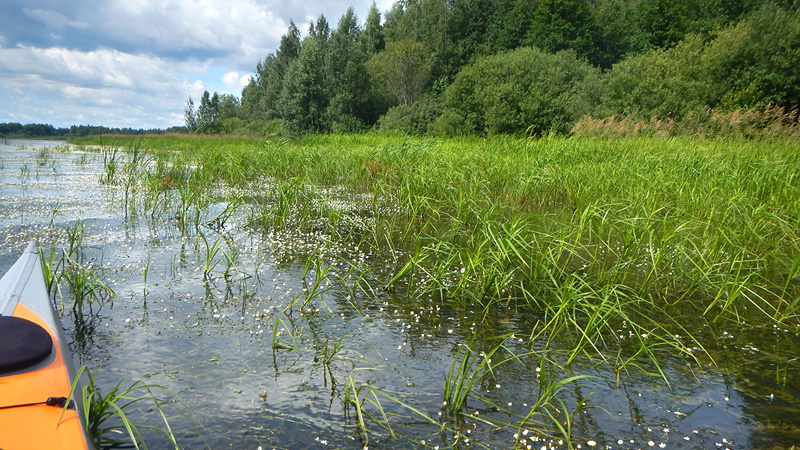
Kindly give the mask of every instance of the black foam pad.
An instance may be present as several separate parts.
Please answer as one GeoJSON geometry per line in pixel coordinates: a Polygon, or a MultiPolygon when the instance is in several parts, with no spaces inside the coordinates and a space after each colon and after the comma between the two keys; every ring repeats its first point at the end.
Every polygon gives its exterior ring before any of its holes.
{"type": "Polygon", "coordinates": [[[0,316],[0,375],[25,369],[38,363],[48,357],[53,349],[53,343],[49,333],[43,328],[37,324],[25,319],[9,316],[0,316]]]}

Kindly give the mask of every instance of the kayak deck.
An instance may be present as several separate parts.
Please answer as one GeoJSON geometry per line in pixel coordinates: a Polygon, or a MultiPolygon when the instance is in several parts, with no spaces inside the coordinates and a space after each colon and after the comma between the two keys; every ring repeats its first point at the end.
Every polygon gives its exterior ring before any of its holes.
{"type": "MultiPolygon", "coordinates": [[[[0,376],[0,450],[40,449],[90,449],[79,412],[74,406],[64,410],[63,405],[69,395],[74,374],[71,357],[56,316],[50,303],[39,262],[38,251],[32,243],[20,259],[6,274],[0,282],[0,287],[6,289],[2,294],[5,303],[0,310],[5,316],[12,309],[10,316],[30,321],[48,334],[52,344],[50,352],[32,359],[29,367],[8,366],[0,376]]],[[[4,342],[3,329],[0,327],[0,346],[4,342]]]]}

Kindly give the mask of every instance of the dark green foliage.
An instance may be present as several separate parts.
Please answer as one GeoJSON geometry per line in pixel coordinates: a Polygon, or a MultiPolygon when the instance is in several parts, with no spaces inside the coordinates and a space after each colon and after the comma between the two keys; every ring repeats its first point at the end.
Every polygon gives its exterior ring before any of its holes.
{"type": "Polygon", "coordinates": [[[564,51],[554,54],[527,47],[510,52],[478,59],[474,64],[462,70],[446,91],[447,107],[458,113],[474,126],[474,131],[483,135],[527,132],[537,134],[553,131],[566,132],[578,117],[591,106],[592,98],[587,87],[599,72],[587,63],[578,59],[573,51],[564,51]]]}
{"type": "Polygon", "coordinates": [[[712,117],[711,108],[718,112],[778,105],[788,111],[800,106],[798,0],[398,0],[383,17],[373,2],[362,27],[351,7],[333,30],[323,15],[311,23],[305,40],[292,22],[277,51],[258,63],[250,84],[243,90],[241,106],[212,97],[187,106],[187,127],[207,132],[257,132],[267,124],[271,134],[278,123],[290,134],[356,132],[376,127],[416,134],[431,133],[443,135],[566,132],[579,117],[618,115],[627,117],[698,123],[712,117]],[[440,104],[435,98],[446,98],[446,105],[440,104]]]}
{"type": "Polygon", "coordinates": [[[519,46],[530,19],[530,13],[526,16],[525,12],[533,11],[528,2],[522,2],[523,8],[514,12],[520,15],[511,20],[506,21],[517,2],[509,0],[460,0],[453,3],[452,11],[447,21],[448,27],[448,37],[453,47],[453,64],[460,66],[466,63],[475,55],[487,55],[519,46]]]}
{"type": "Polygon", "coordinates": [[[451,137],[467,136],[475,133],[475,125],[468,120],[463,114],[451,109],[446,109],[439,117],[428,126],[428,133],[436,136],[451,137]]]}
{"type": "Polygon", "coordinates": [[[432,55],[433,61],[431,79],[450,78],[456,74],[462,65],[455,58],[454,43],[448,34],[451,11],[451,5],[449,0],[402,0],[395,3],[392,9],[387,13],[384,28],[387,44],[412,41],[421,44],[426,54],[432,55]]]}
{"type": "Polygon", "coordinates": [[[366,121],[378,119],[367,116],[370,87],[370,80],[364,64],[366,58],[366,54],[358,43],[359,29],[354,11],[351,7],[340,20],[337,29],[332,33],[325,56],[325,74],[326,94],[328,101],[325,117],[327,128],[336,132],[353,132],[363,129],[366,121]]]}
{"type": "Polygon", "coordinates": [[[647,118],[654,116],[661,118],[683,118],[691,112],[705,111],[711,104],[709,79],[702,65],[703,41],[696,37],[683,42],[673,49],[665,50],[657,49],[638,56],[630,57],[614,66],[612,71],[606,77],[606,84],[596,116],[603,117],[608,115],[621,114],[641,118],[647,118]]]}
{"type": "Polygon", "coordinates": [[[626,0],[601,0],[595,5],[594,12],[599,29],[599,35],[596,44],[601,58],[595,59],[600,66],[607,69],[619,61],[634,48],[634,39],[631,27],[636,4],[626,0]]]}
{"type": "Polygon", "coordinates": [[[185,125],[188,130],[192,131],[196,130],[197,126],[196,113],[194,103],[190,95],[184,111],[184,117],[185,125]]]}
{"type": "Polygon", "coordinates": [[[664,48],[672,46],[682,39],[686,29],[685,17],[681,10],[681,3],[670,0],[640,0],[634,16],[634,25],[638,32],[635,37],[635,46],[640,49],[645,50],[653,48],[664,48]]]}
{"type": "Polygon", "coordinates": [[[299,56],[288,68],[281,96],[282,112],[286,127],[291,133],[298,134],[327,131],[324,125],[324,114],[328,104],[328,99],[325,94],[324,75],[325,51],[327,41],[315,36],[323,36],[310,34],[303,42],[299,56]]]}
{"type": "Polygon", "coordinates": [[[242,120],[238,117],[241,111],[239,100],[228,93],[220,95],[215,92],[212,96],[208,91],[204,91],[200,104],[195,111],[195,109],[193,101],[190,96],[185,109],[185,121],[186,127],[190,132],[209,133],[218,133],[229,131],[235,122],[230,119],[235,119],[242,120]],[[228,121],[228,125],[223,125],[223,121],[228,121]]]}
{"type": "Polygon", "coordinates": [[[380,129],[387,131],[401,131],[407,134],[414,135],[423,135],[427,133],[430,125],[442,114],[444,107],[443,99],[432,96],[423,96],[411,105],[402,104],[391,108],[380,118],[380,129]]]}
{"type": "Polygon", "coordinates": [[[362,51],[371,56],[381,51],[385,48],[385,39],[382,25],[381,24],[381,16],[374,2],[373,2],[367,16],[363,32],[359,35],[358,40],[362,46],[362,51]]]}
{"type": "Polygon", "coordinates": [[[744,22],[720,31],[705,51],[706,63],[716,96],[715,101],[725,109],[742,108],[762,108],[768,105],[777,105],[790,109],[797,108],[800,104],[800,33],[800,11],[790,11],[769,4],[752,13],[744,22]]]}
{"type": "Polygon", "coordinates": [[[515,0],[508,5],[508,9],[503,11],[503,16],[501,20],[501,28],[497,30],[496,37],[492,47],[496,51],[511,50],[523,45],[524,39],[529,29],[533,18],[534,8],[531,0],[515,0]]]}
{"type": "Polygon", "coordinates": [[[424,45],[418,42],[409,40],[402,40],[389,43],[385,51],[375,56],[367,63],[369,70],[376,82],[382,83],[385,87],[396,99],[398,104],[409,105],[423,92],[428,85],[434,62],[434,56],[425,49],[424,45]]]}
{"type": "Polygon", "coordinates": [[[294,23],[290,21],[289,31],[281,38],[280,46],[275,55],[270,54],[263,61],[258,63],[256,70],[250,82],[244,89],[242,93],[242,105],[247,117],[251,119],[271,119],[283,116],[281,96],[287,71],[292,62],[299,56],[301,43],[299,31],[294,23]]]}
{"type": "Polygon", "coordinates": [[[185,132],[186,130],[181,127],[173,127],[166,130],[154,129],[111,128],[102,126],[80,125],[73,125],[68,128],[61,127],[57,128],[49,124],[38,124],[0,123],[0,137],[5,138],[70,138],[106,134],[129,135],[156,134],[161,134],[165,132],[185,132]]]}
{"type": "Polygon", "coordinates": [[[525,39],[526,45],[535,46],[549,52],[571,49],[575,51],[579,57],[585,58],[597,64],[604,59],[598,50],[598,43],[600,39],[600,30],[595,21],[595,17],[587,0],[541,0],[534,13],[530,28],[525,39]]]}
{"type": "Polygon", "coordinates": [[[598,116],[620,114],[637,118],[683,119],[692,115],[703,115],[710,107],[725,110],[759,108],[776,105],[790,110],[800,105],[800,76],[795,68],[800,67],[800,11],[791,12],[768,4],[754,12],[744,21],[716,32],[709,41],[699,35],[690,35],[673,48],[666,50],[655,49],[638,56],[630,57],[616,65],[607,76],[601,105],[594,113],[598,116]]]}

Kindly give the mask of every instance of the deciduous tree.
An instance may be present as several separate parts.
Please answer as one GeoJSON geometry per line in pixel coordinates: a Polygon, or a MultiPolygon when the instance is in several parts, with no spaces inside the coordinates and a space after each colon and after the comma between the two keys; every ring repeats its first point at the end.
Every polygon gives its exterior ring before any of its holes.
{"type": "Polygon", "coordinates": [[[386,88],[394,95],[399,104],[410,105],[425,89],[428,85],[434,60],[433,56],[421,43],[410,40],[402,40],[388,43],[385,51],[373,57],[368,63],[369,71],[375,79],[385,84],[386,88]]]}

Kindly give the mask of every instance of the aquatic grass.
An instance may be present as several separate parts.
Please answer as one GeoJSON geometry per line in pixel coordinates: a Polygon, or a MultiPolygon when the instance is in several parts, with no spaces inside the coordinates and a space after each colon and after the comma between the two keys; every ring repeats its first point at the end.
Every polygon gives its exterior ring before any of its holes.
{"type": "Polygon", "coordinates": [[[142,181],[141,176],[147,169],[152,160],[147,151],[139,145],[135,143],[132,147],[126,149],[127,159],[124,164],[122,170],[124,174],[123,184],[124,186],[124,208],[127,216],[128,212],[135,213],[136,196],[142,181]]]}
{"type": "MultiPolygon", "coordinates": [[[[754,329],[795,325],[800,315],[798,236],[800,209],[800,159],[796,144],[689,138],[509,138],[429,140],[368,134],[361,136],[314,136],[295,141],[154,137],[141,142],[146,148],[176,150],[150,173],[165,176],[169,167],[187,167],[185,179],[152,177],[153,218],[182,209],[178,187],[182,182],[196,189],[187,223],[201,217],[213,186],[232,187],[252,210],[245,231],[295,230],[320,236],[327,247],[354,245],[378,266],[350,263],[343,276],[334,273],[328,252],[302,254],[304,291],[291,298],[287,311],[323,296],[328,281],[347,291],[337,306],[366,312],[370,302],[387,301],[450,309],[456,316],[477,310],[485,326],[500,317],[521,328],[530,352],[545,351],[554,365],[549,383],[554,385],[575,367],[590,367],[620,384],[623,377],[651,376],[673,386],[669,369],[676,359],[697,365],[715,362],[700,341],[706,327],[716,323],[743,323],[754,329]],[[363,200],[363,206],[335,208],[330,200],[343,191],[363,200]]],[[[451,369],[448,397],[456,404],[480,400],[474,388],[496,365],[480,366],[479,352],[461,349],[451,369]]],[[[557,394],[549,405],[531,417],[566,437],[571,433],[570,413],[557,394]]],[[[374,418],[362,413],[363,433],[371,420],[386,420],[363,386],[354,380],[349,391],[351,408],[371,409],[374,418]]],[[[277,321],[272,345],[294,345],[277,339],[277,321]]],[[[335,255],[342,260],[353,262],[351,255],[335,255]]],[[[374,391],[386,409],[387,398],[374,391]]]]}
{"type": "Polygon", "coordinates": [[[220,262],[219,253],[223,253],[221,246],[224,242],[223,238],[219,238],[209,245],[208,238],[202,233],[198,233],[198,245],[201,240],[204,244],[203,261],[203,276],[204,280],[208,280],[211,278],[211,274],[220,262]]]}
{"type": "Polygon", "coordinates": [[[468,399],[474,394],[473,389],[476,383],[481,382],[485,376],[493,374],[495,369],[510,361],[519,360],[517,355],[492,363],[492,359],[496,352],[506,348],[504,342],[509,336],[503,336],[491,338],[482,338],[475,333],[467,344],[460,344],[444,382],[442,409],[450,414],[461,412],[467,405],[468,399]],[[476,352],[475,348],[479,341],[490,341],[501,340],[485,352],[476,352]]]}
{"type": "Polygon", "coordinates": [[[281,318],[276,317],[273,329],[271,347],[274,350],[284,349],[291,350],[299,350],[300,348],[297,338],[292,331],[293,327],[288,326],[281,318]],[[288,344],[278,338],[284,334],[288,335],[292,344],[288,344]],[[282,328],[278,328],[280,324],[282,328]]]}
{"type": "Polygon", "coordinates": [[[238,250],[236,249],[229,251],[222,251],[222,255],[224,262],[224,269],[222,272],[223,277],[228,280],[230,279],[234,271],[239,273],[237,265],[240,255],[238,250]]]}
{"type": "Polygon", "coordinates": [[[68,398],[75,398],[80,381],[85,374],[85,380],[80,387],[79,398],[81,402],[88,435],[93,444],[97,448],[132,446],[137,449],[148,448],[139,429],[146,429],[158,431],[165,436],[173,448],[177,450],[181,448],[166,416],[163,406],[179,403],[186,414],[189,408],[179,400],[177,395],[167,388],[159,385],[148,384],[138,381],[127,387],[122,387],[122,379],[104,395],[100,390],[96,379],[101,370],[95,370],[93,374],[86,366],[81,366],[72,384],[68,398]],[[143,402],[151,403],[163,422],[163,428],[157,426],[137,424],[129,416],[127,411],[143,402]],[[154,394],[155,390],[168,394],[169,400],[161,399],[154,394]],[[114,438],[120,434],[128,435],[125,439],[114,438]]]}
{"type": "Polygon", "coordinates": [[[143,293],[145,297],[148,292],[147,285],[147,281],[148,275],[150,271],[152,260],[151,256],[152,255],[148,254],[144,261],[144,265],[142,269],[142,275],[143,293]]]}
{"type": "Polygon", "coordinates": [[[103,161],[103,166],[105,171],[100,178],[100,184],[115,184],[117,181],[117,173],[119,170],[121,156],[119,147],[115,146],[108,147],[104,145],[101,150],[103,161]]]}
{"type": "Polygon", "coordinates": [[[65,250],[65,254],[80,261],[83,256],[82,250],[83,246],[83,241],[86,235],[83,221],[78,220],[70,227],[65,227],[64,230],[67,246],[65,250]]]}
{"type": "Polygon", "coordinates": [[[542,353],[538,358],[536,369],[538,385],[538,389],[535,403],[529,407],[528,413],[517,423],[516,443],[519,443],[524,435],[523,430],[533,427],[545,433],[557,432],[564,440],[569,448],[573,448],[572,441],[572,418],[586,407],[581,401],[572,409],[568,408],[559,395],[567,386],[583,380],[599,379],[595,376],[583,375],[574,375],[557,380],[556,376],[562,371],[553,369],[555,365],[548,361],[546,354],[542,353]]]}
{"type": "Polygon", "coordinates": [[[29,163],[24,163],[20,168],[20,176],[23,181],[30,178],[31,172],[31,170],[28,164],[29,163]]]}
{"type": "Polygon", "coordinates": [[[341,353],[345,350],[342,347],[346,336],[346,332],[332,345],[330,345],[330,340],[326,339],[321,351],[317,350],[313,361],[321,364],[323,368],[323,383],[326,388],[329,380],[330,380],[331,388],[336,389],[336,381],[331,364],[334,358],[341,357],[341,353]]]}
{"type": "Polygon", "coordinates": [[[116,295],[114,289],[101,279],[100,274],[101,270],[95,267],[90,263],[80,262],[64,252],[63,257],[64,263],[58,279],[65,283],[73,300],[71,310],[78,318],[87,315],[85,308],[88,307],[88,315],[93,317],[106,303],[111,302],[116,295]],[[98,305],[98,310],[94,311],[94,305],[98,305]]]}
{"type": "Polygon", "coordinates": [[[38,166],[42,167],[48,165],[49,163],[53,163],[53,149],[48,146],[43,146],[38,149],[35,158],[38,166]]]}
{"type": "Polygon", "coordinates": [[[369,442],[369,436],[373,433],[368,426],[367,420],[377,424],[388,432],[391,438],[397,438],[390,419],[397,414],[389,412],[383,405],[380,399],[388,400],[393,405],[398,405],[413,414],[412,418],[437,427],[440,431],[442,427],[435,420],[417,408],[386,391],[368,383],[362,382],[356,379],[356,372],[366,370],[375,370],[368,368],[359,368],[346,378],[344,395],[343,399],[345,407],[345,419],[349,418],[350,409],[354,410],[356,425],[360,433],[359,435],[363,448],[368,448],[369,442]]]}
{"type": "Polygon", "coordinates": [[[71,226],[59,227],[55,226],[55,210],[50,223],[50,229],[55,230],[55,234],[51,236],[51,242],[47,245],[49,249],[46,255],[41,245],[39,250],[41,263],[47,289],[55,304],[60,302],[60,310],[64,310],[64,296],[60,286],[64,284],[72,299],[71,310],[77,321],[81,322],[84,318],[95,316],[104,305],[112,301],[116,294],[113,288],[103,280],[103,269],[96,266],[94,260],[87,260],[85,254],[87,248],[84,243],[86,233],[83,221],[77,221],[71,226]],[[58,249],[57,242],[65,240],[65,248],[58,249]]]}
{"type": "Polygon", "coordinates": [[[800,284],[794,281],[800,274],[800,251],[797,251],[792,264],[786,274],[785,278],[786,280],[779,294],[782,301],[776,312],[775,320],[782,323],[799,312],[798,307],[800,304],[800,293],[796,287],[793,287],[793,284],[800,284]]]}
{"type": "MultiPolygon", "coordinates": [[[[277,204],[265,217],[269,226],[286,224],[292,202],[307,201],[289,190],[299,179],[340,180],[358,181],[380,179],[379,194],[406,206],[410,220],[399,221],[389,218],[390,223],[404,223],[399,241],[414,247],[416,241],[438,237],[433,224],[444,217],[458,218],[454,222],[468,226],[477,214],[489,223],[507,220],[508,208],[502,204],[524,206],[522,212],[535,212],[544,208],[558,207],[550,215],[559,225],[543,232],[542,238],[549,236],[562,241],[562,245],[545,247],[559,263],[555,268],[563,274],[583,265],[592,268],[601,256],[600,271],[588,274],[600,282],[638,284],[637,293],[659,292],[664,282],[676,290],[695,281],[683,282],[670,275],[673,242],[695,232],[696,224],[673,214],[683,211],[701,210],[713,204],[696,193],[709,191],[664,183],[664,174],[686,176],[686,169],[694,176],[716,177],[723,172],[703,159],[715,153],[688,152],[683,159],[667,152],[683,143],[680,139],[657,141],[642,139],[609,141],[600,139],[584,140],[578,146],[551,138],[546,141],[522,141],[506,139],[480,143],[480,149],[453,157],[454,142],[406,141],[364,149],[362,142],[380,142],[372,137],[339,139],[335,144],[335,150],[346,154],[333,162],[312,145],[323,145],[324,139],[316,138],[301,145],[294,143],[266,144],[282,171],[260,159],[260,165],[248,165],[249,173],[263,166],[262,176],[278,176],[281,185],[276,196],[277,204]],[[646,206],[645,217],[607,216],[608,211],[635,212],[628,205],[631,199],[643,199],[649,205],[665,192],[676,193],[671,201],[687,198],[678,206],[646,206]],[[599,193],[606,199],[619,199],[618,206],[598,205],[586,199],[599,193]],[[507,176],[514,171],[512,165],[518,167],[531,166],[530,176],[507,176]],[[629,166],[662,174],[654,179],[634,173],[629,166]],[[646,179],[653,181],[656,189],[644,190],[633,182],[646,179]],[[347,160],[354,161],[351,175],[345,170],[333,177],[327,173],[341,170],[347,160]],[[586,171],[592,173],[609,172],[611,177],[577,178],[586,171]],[[578,210],[578,220],[566,221],[565,212],[578,210]],[[642,142],[650,145],[651,155],[638,152],[642,142]],[[303,168],[287,177],[283,167],[303,168]],[[388,167],[392,170],[369,171],[369,167],[376,167],[379,159],[381,168],[388,167]],[[446,157],[434,159],[427,157],[433,151],[446,157]],[[657,163],[665,160],[677,163],[674,167],[657,163]],[[655,235],[658,219],[664,228],[655,235]],[[641,230],[636,220],[650,228],[641,230]],[[555,179],[560,180],[560,186],[553,190],[555,179]],[[593,146],[592,152],[584,152],[586,146],[593,146]],[[351,148],[341,145],[359,142],[351,148]],[[482,213],[486,205],[496,205],[482,213]],[[348,153],[364,155],[350,158],[348,153]],[[492,177],[489,181],[476,176],[492,177]]],[[[230,178],[243,180],[241,161],[250,164],[257,158],[242,146],[226,148],[222,171],[230,171],[230,178]]],[[[496,289],[509,280],[492,276],[492,271],[485,272],[486,286],[475,297],[488,296],[485,305],[496,301],[499,293],[511,307],[506,289],[496,289]]],[[[525,266],[525,259],[516,258],[512,270],[541,271],[542,265],[525,266]]],[[[530,219],[516,214],[524,224],[522,238],[530,239],[530,219]]],[[[203,161],[219,154],[195,148],[197,159],[203,161]]],[[[519,246],[521,254],[533,246],[519,246]]],[[[472,264],[478,268],[491,266],[484,264],[472,264]]],[[[731,162],[722,158],[714,164],[731,162]]]]}
{"type": "Polygon", "coordinates": [[[61,254],[52,246],[45,255],[44,249],[40,246],[39,251],[40,260],[44,279],[48,294],[54,299],[60,296],[59,275],[64,259],[62,258],[56,259],[56,255],[61,254]]]}
{"type": "Polygon", "coordinates": [[[331,283],[331,278],[333,271],[334,264],[327,264],[321,255],[316,251],[306,259],[301,275],[301,279],[303,286],[303,292],[292,297],[292,299],[283,310],[284,314],[291,315],[296,304],[300,302],[300,313],[306,312],[306,308],[309,303],[316,298],[319,298],[330,314],[332,310],[324,300],[322,295],[327,288],[331,283]],[[314,277],[310,284],[308,283],[309,273],[313,270],[314,277]]]}

